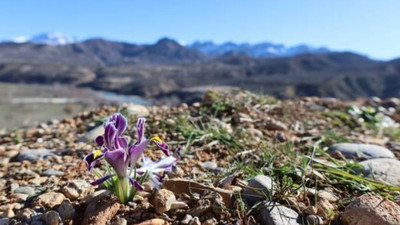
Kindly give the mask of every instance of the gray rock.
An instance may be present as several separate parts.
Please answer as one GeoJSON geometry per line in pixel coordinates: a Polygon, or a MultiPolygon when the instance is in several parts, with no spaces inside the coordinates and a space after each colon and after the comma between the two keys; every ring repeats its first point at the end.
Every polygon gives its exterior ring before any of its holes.
{"type": "Polygon", "coordinates": [[[63,221],[68,220],[70,220],[74,218],[75,214],[75,210],[71,203],[68,201],[63,201],[61,205],[59,206],[58,211],[60,216],[63,221]]]}
{"type": "Polygon", "coordinates": [[[92,129],[84,135],[78,140],[81,142],[94,142],[95,138],[97,138],[99,136],[104,134],[104,129],[103,124],[92,129]]]}
{"type": "Polygon", "coordinates": [[[58,171],[53,169],[49,169],[45,171],[41,174],[43,175],[48,176],[63,176],[64,174],[64,172],[58,171]]]}
{"type": "Polygon", "coordinates": [[[51,155],[51,151],[47,149],[41,149],[33,150],[29,149],[27,150],[22,150],[17,157],[18,161],[23,161],[25,160],[33,162],[37,160],[45,158],[50,155],[51,155]]]}
{"type": "Polygon", "coordinates": [[[191,215],[187,214],[181,222],[182,224],[186,225],[190,223],[190,222],[193,218],[191,215]]]}
{"type": "Polygon", "coordinates": [[[243,200],[249,205],[252,206],[258,202],[263,201],[270,198],[275,192],[275,185],[271,178],[267,176],[263,175],[257,175],[257,176],[250,180],[247,187],[244,190],[242,196],[243,200]]]}
{"type": "Polygon", "coordinates": [[[53,210],[51,210],[49,211],[44,214],[43,214],[42,218],[46,223],[46,225],[58,225],[60,222],[60,217],[58,212],[53,210]]]}
{"type": "Polygon", "coordinates": [[[8,225],[10,221],[8,218],[0,218],[0,225],[8,225]]]}
{"type": "Polygon", "coordinates": [[[363,159],[386,158],[395,158],[395,156],[393,152],[384,147],[379,146],[370,144],[366,144],[346,143],[341,143],[333,145],[326,152],[335,157],[338,153],[340,154],[341,153],[345,158],[350,159],[363,159]]]}
{"type": "Polygon", "coordinates": [[[263,224],[274,225],[300,225],[301,223],[297,221],[302,221],[299,217],[298,213],[291,209],[273,202],[265,201],[261,211],[262,220],[263,224]]]}
{"type": "Polygon", "coordinates": [[[306,218],[307,225],[319,225],[323,224],[323,219],[320,217],[316,215],[308,215],[306,218]]]}
{"type": "Polygon", "coordinates": [[[358,172],[360,172],[364,174],[364,175],[375,179],[393,185],[400,186],[400,161],[399,161],[395,159],[383,158],[379,158],[381,159],[373,159],[364,161],[360,163],[363,167],[364,168],[358,172]]]}
{"type": "Polygon", "coordinates": [[[20,187],[14,190],[14,193],[18,193],[25,194],[30,196],[35,195],[35,189],[33,187],[27,186],[22,186],[24,187],[20,187]]]}
{"type": "Polygon", "coordinates": [[[202,163],[202,167],[205,169],[212,170],[217,169],[218,166],[216,162],[211,161],[207,161],[207,162],[202,163]]]}

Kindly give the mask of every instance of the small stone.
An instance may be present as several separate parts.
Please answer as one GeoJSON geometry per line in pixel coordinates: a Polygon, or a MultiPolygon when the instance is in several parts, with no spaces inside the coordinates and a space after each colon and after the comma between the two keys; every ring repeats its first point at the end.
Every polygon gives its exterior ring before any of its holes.
{"type": "Polygon", "coordinates": [[[271,119],[267,121],[265,125],[266,129],[271,130],[283,131],[287,130],[287,126],[283,123],[279,121],[272,119],[271,119]]]}
{"type": "Polygon", "coordinates": [[[169,225],[169,222],[166,221],[162,219],[156,218],[155,219],[151,219],[140,223],[138,224],[135,225],[169,225]]]}
{"type": "Polygon", "coordinates": [[[181,222],[182,224],[187,225],[188,225],[193,218],[191,215],[187,214],[181,222]]]}
{"type": "Polygon", "coordinates": [[[201,225],[201,224],[200,220],[197,216],[195,217],[190,221],[189,225],[201,225]]]}
{"type": "Polygon", "coordinates": [[[38,216],[38,213],[34,211],[35,210],[29,208],[25,208],[25,209],[19,211],[16,216],[17,219],[23,222],[27,222],[28,223],[32,222],[33,218],[33,217],[38,216]]]}
{"type": "Polygon", "coordinates": [[[307,225],[322,225],[323,223],[323,222],[322,218],[316,215],[308,215],[306,218],[307,225]]]}
{"type": "Polygon", "coordinates": [[[145,106],[131,103],[127,104],[125,104],[121,106],[121,110],[123,111],[125,110],[128,114],[130,116],[142,117],[146,117],[149,115],[149,111],[145,106]]]}
{"type": "Polygon", "coordinates": [[[317,208],[314,206],[308,206],[308,207],[304,209],[304,213],[308,215],[316,214],[317,212],[317,208]]]}
{"type": "Polygon", "coordinates": [[[172,203],[176,201],[176,198],[173,192],[166,189],[159,189],[155,194],[154,201],[154,205],[157,212],[162,213],[169,211],[171,208],[172,203]]]}
{"type": "Polygon", "coordinates": [[[112,194],[109,190],[103,189],[104,190],[99,190],[92,193],[86,196],[83,200],[83,202],[88,203],[92,202],[93,201],[97,201],[97,200],[111,195],[112,194]]]}
{"type": "Polygon", "coordinates": [[[118,218],[113,224],[114,225],[127,225],[128,223],[126,219],[122,218],[118,218]]]}
{"type": "Polygon", "coordinates": [[[339,197],[338,197],[332,193],[324,190],[320,190],[322,191],[318,191],[318,197],[320,197],[320,198],[328,200],[330,202],[337,202],[339,199],[339,197]]]}
{"type": "Polygon", "coordinates": [[[75,200],[79,198],[79,194],[77,190],[73,188],[68,187],[64,187],[62,190],[63,194],[68,198],[71,200],[75,200]]]}
{"type": "Polygon", "coordinates": [[[31,196],[36,194],[34,193],[36,193],[34,188],[29,186],[22,186],[24,187],[20,187],[14,190],[14,193],[18,193],[25,194],[31,196]]]}
{"type": "Polygon", "coordinates": [[[22,161],[26,160],[32,162],[37,161],[35,160],[43,159],[50,155],[51,153],[51,151],[47,149],[39,149],[35,150],[31,149],[26,149],[28,150],[22,150],[17,157],[18,161],[22,162],[22,161]]]}
{"type": "Polygon", "coordinates": [[[19,188],[19,184],[17,183],[12,183],[10,186],[10,190],[11,192],[15,192],[16,189],[19,188]]]}
{"type": "Polygon", "coordinates": [[[339,153],[348,159],[364,159],[385,158],[393,158],[395,157],[394,153],[386,148],[380,146],[369,144],[344,143],[340,143],[332,146],[327,150],[328,151],[326,152],[335,157],[339,153]]]}
{"type": "Polygon", "coordinates": [[[0,225],[9,225],[10,220],[7,218],[0,218],[0,225]]]}
{"type": "Polygon", "coordinates": [[[74,218],[75,214],[75,210],[71,203],[68,201],[63,201],[61,205],[59,206],[58,211],[62,220],[64,221],[66,220],[70,220],[74,218]]]}
{"type": "Polygon", "coordinates": [[[378,159],[373,159],[361,162],[360,164],[364,167],[363,168],[360,172],[361,172],[366,176],[377,180],[386,183],[397,186],[400,186],[400,161],[396,159],[382,158],[378,159]]]}
{"type": "Polygon", "coordinates": [[[319,215],[325,218],[329,218],[333,215],[332,212],[333,212],[335,208],[328,200],[324,199],[319,199],[317,207],[318,212],[318,216],[319,215]]]}
{"type": "Polygon", "coordinates": [[[65,198],[65,197],[63,194],[55,192],[49,192],[39,196],[36,200],[36,205],[42,206],[48,208],[52,208],[61,204],[65,198]]]}
{"type": "Polygon", "coordinates": [[[65,174],[62,172],[57,170],[51,169],[49,169],[45,171],[41,174],[43,175],[48,176],[62,176],[65,174]]]}
{"type": "Polygon", "coordinates": [[[53,210],[51,210],[42,215],[42,219],[46,222],[46,225],[58,225],[60,221],[60,217],[58,212],[53,210]]]}
{"type": "Polygon", "coordinates": [[[17,202],[22,203],[26,201],[29,196],[30,195],[25,194],[17,193],[12,195],[14,196],[13,197],[17,199],[17,202]]]}
{"type": "Polygon", "coordinates": [[[217,220],[216,222],[215,218],[211,218],[213,219],[209,219],[205,221],[204,222],[202,225],[213,225],[217,224],[217,220]]]}
{"type": "Polygon", "coordinates": [[[115,199],[111,199],[103,198],[96,201],[91,201],[88,205],[85,211],[83,218],[84,218],[82,224],[86,225],[91,224],[105,224],[111,220],[116,214],[121,206],[121,204],[115,199]]]}
{"type": "Polygon", "coordinates": [[[203,162],[202,165],[203,168],[208,170],[212,170],[217,169],[218,166],[216,162],[210,161],[206,161],[208,162],[203,162]]]}
{"type": "Polygon", "coordinates": [[[243,192],[242,197],[245,202],[251,206],[252,206],[258,202],[261,201],[265,200],[269,198],[269,196],[273,196],[275,187],[275,185],[271,178],[267,176],[263,175],[257,175],[257,176],[250,180],[247,187],[245,188],[243,192]]]}
{"type": "Polygon", "coordinates": [[[103,124],[92,129],[84,135],[78,140],[81,142],[94,142],[95,138],[97,138],[99,136],[104,134],[104,129],[103,124]]]}
{"type": "Polygon", "coordinates": [[[264,207],[261,210],[262,220],[263,224],[276,225],[300,225],[300,219],[298,213],[291,209],[281,205],[277,205],[277,203],[267,201],[264,203],[264,207]]]}
{"type": "Polygon", "coordinates": [[[184,202],[180,201],[176,201],[171,204],[171,209],[177,209],[188,208],[188,205],[184,202]]]}
{"type": "Polygon", "coordinates": [[[393,225],[400,224],[400,206],[395,203],[380,196],[371,193],[367,193],[359,197],[349,204],[346,208],[341,218],[344,224],[351,225],[366,225],[387,224],[393,225]]]}

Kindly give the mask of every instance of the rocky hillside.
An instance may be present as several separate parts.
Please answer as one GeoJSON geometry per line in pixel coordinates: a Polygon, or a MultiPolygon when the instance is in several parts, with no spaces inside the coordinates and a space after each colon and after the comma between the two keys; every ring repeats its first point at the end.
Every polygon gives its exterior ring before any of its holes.
{"type": "MultiPolygon", "coordinates": [[[[0,200],[1,224],[143,224],[345,224],[349,225],[400,224],[400,127],[400,99],[381,100],[377,98],[352,102],[343,102],[328,98],[302,98],[294,100],[281,101],[271,97],[242,92],[231,95],[209,92],[202,101],[189,106],[184,104],[174,108],[129,105],[119,110],[129,118],[128,134],[134,134],[135,121],[138,116],[147,117],[146,135],[157,134],[173,148],[181,147],[181,157],[175,170],[167,176],[160,191],[146,185],[130,203],[120,205],[103,186],[92,187],[89,183],[93,180],[83,161],[84,156],[95,149],[93,138],[104,132],[101,125],[105,118],[118,110],[114,107],[102,107],[62,121],[53,120],[27,129],[20,129],[0,136],[0,200]]],[[[161,155],[150,147],[146,152],[154,159],[161,155]]],[[[100,170],[105,169],[104,164],[98,164],[100,170]]]]}
{"type": "Polygon", "coordinates": [[[14,43],[0,43],[0,82],[52,84],[57,83],[68,84],[115,92],[122,94],[137,95],[153,99],[159,102],[172,104],[184,101],[190,104],[199,100],[198,93],[193,94],[192,88],[207,86],[226,86],[237,87],[259,93],[263,93],[283,98],[292,98],[298,96],[309,96],[332,97],[347,99],[376,96],[383,98],[392,97],[400,97],[400,68],[398,60],[384,62],[372,60],[364,56],[349,52],[329,52],[317,54],[302,54],[279,58],[256,58],[240,52],[231,51],[221,55],[210,56],[194,49],[183,46],[173,40],[163,39],[154,44],[148,45],[140,45],[96,39],[92,39],[88,41],[64,45],[50,45],[27,43],[18,44],[14,43]]]}

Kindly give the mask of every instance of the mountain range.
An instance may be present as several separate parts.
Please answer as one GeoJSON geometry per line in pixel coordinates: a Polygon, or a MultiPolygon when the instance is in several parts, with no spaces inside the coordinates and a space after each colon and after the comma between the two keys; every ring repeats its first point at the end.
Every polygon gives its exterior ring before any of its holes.
{"type": "MultiPolygon", "coordinates": [[[[218,86],[238,87],[257,92],[265,93],[284,98],[292,98],[298,96],[312,96],[335,97],[345,99],[353,99],[359,97],[379,96],[384,98],[393,96],[400,97],[400,59],[388,61],[379,61],[351,52],[336,52],[317,48],[312,52],[295,54],[296,48],[286,51],[291,56],[262,56],[256,57],[244,52],[227,48],[226,52],[212,51],[205,53],[197,49],[204,44],[196,43],[198,47],[188,46],[183,46],[171,39],[164,38],[155,43],[142,45],[98,39],[93,39],[61,45],[55,45],[27,42],[22,43],[6,42],[0,43],[0,82],[16,82],[49,84],[58,83],[87,87],[119,93],[137,95],[172,104],[182,101],[191,102],[198,100],[201,93],[211,85],[218,86]]],[[[308,49],[301,46],[297,49],[308,49]]],[[[212,42],[205,45],[213,46],[212,42]]]]}
{"type": "MultiPolygon", "coordinates": [[[[256,43],[258,44],[243,43],[225,42],[220,44],[216,44],[211,41],[197,41],[184,46],[188,48],[194,49],[212,57],[219,56],[226,54],[237,53],[248,55],[252,57],[262,58],[285,57],[308,53],[326,53],[331,51],[325,47],[315,47],[304,44],[293,46],[286,46],[282,44],[276,44],[268,42],[256,43]]],[[[58,32],[50,32],[48,33],[42,33],[30,37],[26,36],[17,37],[10,40],[7,42],[22,43],[30,43],[52,45],[65,45],[77,43],[78,41],[75,37],[58,32]]]]}

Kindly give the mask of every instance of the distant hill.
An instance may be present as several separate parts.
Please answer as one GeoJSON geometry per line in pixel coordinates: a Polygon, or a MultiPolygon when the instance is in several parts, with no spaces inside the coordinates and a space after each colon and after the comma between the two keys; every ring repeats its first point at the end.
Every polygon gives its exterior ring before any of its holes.
{"type": "MultiPolygon", "coordinates": [[[[193,101],[201,88],[193,89],[195,87],[207,87],[211,85],[239,87],[257,92],[262,92],[285,98],[290,98],[298,96],[313,96],[336,97],[346,99],[374,96],[387,97],[395,96],[400,98],[400,59],[385,62],[372,60],[367,57],[351,52],[336,52],[314,49],[312,53],[296,54],[307,48],[303,46],[284,50],[291,56],[279,57],[254,57],[251,53],[229,49],[233,44],[226,45],[228,50],[215,53],[205,53],[193,47],[188,48],[171,39],[165,38],[153,44],[147,45],[141,45],[97,39],[62,45],[5,42],[0,44],[0,81],[7,82],[43,83],[47,84],[60,83],[82,86],[125,94],[131,94],[168,101],[176,102],[180,100],[193,101]]],[[[283,49],[283,46],[275,46],[283,49]]]]}

